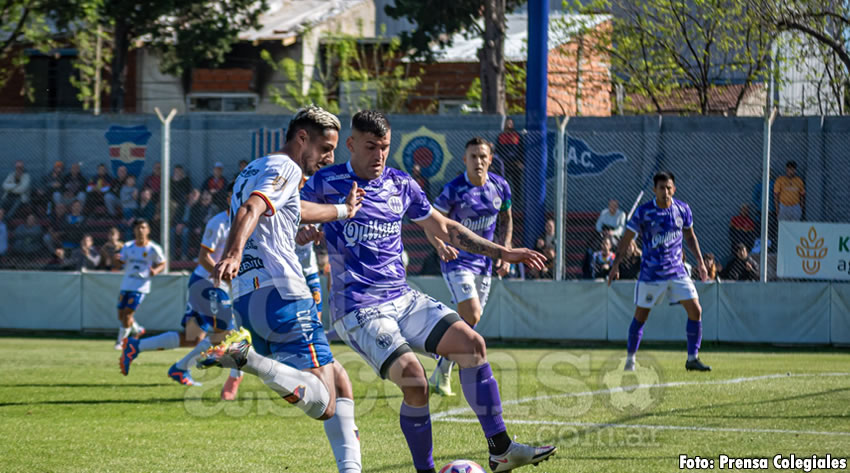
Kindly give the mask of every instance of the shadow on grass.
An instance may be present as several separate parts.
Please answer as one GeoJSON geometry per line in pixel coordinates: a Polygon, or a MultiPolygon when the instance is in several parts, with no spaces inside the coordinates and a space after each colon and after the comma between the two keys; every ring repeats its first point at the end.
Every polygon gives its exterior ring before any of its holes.
{"type": "Polygon", "coordinates": [[[87,383],[23,383],[19,384],[0,384],[0,388],[84,388],[115,388],[138,387],[150,387],[169,386],[173,383],[131,383],[109,384],[87,383]]]}
{"type": "Polygon", "coordinates": [[[191,397],[179,396],[181,397],[169,398],[129,399],[102,399],[80,400],[52,400],[29,402],[25,401],[15,402],[0,402],[0,407],[49,405],[99,405],[103,404],[107,405],[114,404],[152,404],[175,403],[183,403],[189,401],[205,401],[200,397],[191,397]]]}

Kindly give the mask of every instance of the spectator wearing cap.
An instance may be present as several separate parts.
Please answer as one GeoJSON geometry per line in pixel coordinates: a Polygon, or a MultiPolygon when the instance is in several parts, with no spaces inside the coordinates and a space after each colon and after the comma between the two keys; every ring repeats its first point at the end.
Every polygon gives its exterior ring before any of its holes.
{"type": "Polygon", "coordinates": [[[227,180],[223,177],[223,163],[219,162],[216,162],[213,169],[213,175],[206,180],[202,190],[209,191],[213,198],[213,203],[217,206],[221,208],[226,205],[226,192],[223,192],[226,188],[228,184],[227,180]]]}
{"type": "Polygon", "coordinates": [[[802,220],[805,210],[805,187],[804,182],[800,177],[796,175],[797,169],[797,165],[795,161],[788,161],[786,165],[786,174],[777,178],[774,187],[774,193],[776,197],[776,212],[778,220],[783,220],[798,221],[802,220]]]}
{"type": "Polygon", "coordinates": [[[31,179],[30,174],[26,171],[23,160],[16,161],[14,170],[8,174],[2,185],[3,193],[0,197],[0,207],[6,211],[9,218],[14,218],[16,212],[21,205],[29,203],[31,188],[31,179]]]}

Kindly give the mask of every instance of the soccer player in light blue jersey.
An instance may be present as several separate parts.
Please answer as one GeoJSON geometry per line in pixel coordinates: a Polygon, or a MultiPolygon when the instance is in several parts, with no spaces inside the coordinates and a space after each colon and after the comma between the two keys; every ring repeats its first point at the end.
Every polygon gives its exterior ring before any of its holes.
{"type": "MultiPolygon", "coordinates": [[[[463,159],[467,171],[446,184],[441,193],[433,203],[433,207],[449,218],[460,223],[479,236],[510,249],[512,235],[511,192],[507,180],[488,171],[492,161],[492,145],[481,137],[475,137],[467,142],[463,159]]],[[[509,265],[500,259],[493,260],[489,257],[458,250],[444,242],[430,232],[426,232],[429,241],[436,249],[441,261],[442,274],[452,296],[452,301],[462,319],[474,329],[480,319],[490,293],[491,273],[493,269],[501,276],[507,275],[509,265]]],[[[444,396],[453,396],[450,381],[453,362],[441,356],[429,381],[432,391],[444,396]]]]}
{"type": "Polygon", "coordinates": [[[345,140],[352,157],[348,163],[326,167],[316,173],[302,189],[302,200],[335,205],[344,201],[353,183],[366,191],[362,209],[352,218],[323,225],[332,271],[330,309],[335,330],[345,343],[360,355],[382,378],[391,380],[402,390],[403,398],[400,411],[400,426],[408,444],[417,473],[434,473],[433,446],[428,399],[429,392],[427,376],[414,351],[447,357],[459,365],[462,390],[470,406],[477,415],[490,451],[490,466],[494,472],[505,472],[525,465],[539,463],[555,453],[556,447],[532,447],[511,440],[504,424],[498,384],[487,361],[485,341],[452,310],[436,300],[410,288],[406,281],[401,233],[403,219],[407,217],[455,248],[512,263],[523,263],[540,270],[546,262],[543,255],[528,249],[511,249],[490,241],[432,209],[422,189],[407,173],[386,166],[391,140],[390,124],[382,113],[362,110],[352,117],[352,135],[345,140]]]}
{"type": "Polygon", "coordinates": [[[233,280],[233,305],[238,321],[244,328],[228,336],[223,342],[204,353],[198,361],[198,367],[219,365],[257,376],[284,399],[305,412],[308,416],[322,421],[340,473],[357,473],[362,472],[359,435],[355,422],[353,393],[350,381],[343,367],[333,357],[295,249],[295,236],[300,223],[321,223],[354,216],[360,208],[362,196],[356,185],[350,185],[345,196],[332,206],[300,201],[299,194],[303,175],[311,175],[323,166],[333,163],[340,127],[339,119],[319,107],[310,106],[299,111],[289,123],[283,150],[255,160],[241,171],[235,182],[231,205],[232,225],[224,251],[213,272],[214,281],[233,280]]]}
{"type": "Polygon", "coordinates": [[[608,284],[619,277],[619,265],[631,241],[636,235],[640,235],[643,247],[640,275],[635,288],[635,313],[629,329],[625,370],[634,371],[636,363],[636,355],[643,332],[643,328],[652,307],[660,303],[666,294],[671,303],[679,303],[685,308],[688,318],[686,328],[688,357],[685,366],[688,371],[710,371],[711,367],[702,363],[698,356],[702,335],[701,310],[696,289],[683,263],[683,239],[698,260],[698,272],[702,281],[707,280],[707,272],[693,227],[692,212],[687,204],[672,197],[676,190],[674,175],[663,171],[655,174],[653,179],[655,199],[640,206],[631,218],[619,243],[616,257],[609,274],[608,284]]]}

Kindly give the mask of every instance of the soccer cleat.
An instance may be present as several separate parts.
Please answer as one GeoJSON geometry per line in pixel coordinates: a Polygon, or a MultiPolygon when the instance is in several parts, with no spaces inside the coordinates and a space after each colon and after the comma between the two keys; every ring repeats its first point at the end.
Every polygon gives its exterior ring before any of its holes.
{"type": "Polygon", "coordinates": [[[122,340],[117,342],[114,347],[115,350],[122,351],[123,349],[123,341],[125,339],[122,339],[122,340]]]}
{"type": "Polygon", "coordinates": [[[139,352],[138,348],[139,340],[136,338],[128,337],[123,340],[122,353],[119,359],[119,365],[122,375],[128,375],[131,362],[137,357],[139,352]]]}
{"type": "Polygon", "coordinates": [[[170,367],[167,374],[171,378],[177,382],[183,385],[190,386],[202,386],[202,384],[196,381],[192,378],[189,370],[183,370],[179,369],[176,364],[176,363],[170,367]]]}
{"type": "Polygon", "coordinates": [[[542,461],[544,461],[556,453],[557,448],[553,446],[534,447],[516,442],[512,442],[507,451],[501,455],[490,455],[490,468],[494,473],[503,472],[507,472],[519,467],[531,464],[536,465],[542,461]]]}
{"type": "Polygon", "coordinates": [[[687,371],[711,371],[711,367],[702,363],[700,359],[698,358],[692,360],[687,360],[685,366],[687,371]]]}
{"type": "Polygon", "coordinates": [[[433,373],[429,379],[429,387],[431,392],[446,397],[452,397],[456,395],[452,390],[450,377],[446,376],[440,369],[439,367],[436,367],[433,373]]]}
{"type": "Polygon", "coordinates": [[[229,376],[222,389],[221,394],[221,399],[227,401],[232,401],[236,399],[238,388],[244,376],[235,377],[229,376]]]}
{"type": "Polygon", "coordinates": [[[241,328],[237,331],[233,331],[219,344],[207,350],[200,355],[196,363],[197,368],[204,369],[214,366],[222,366],[228,368],[232,368],[241,369],[247,361],[247,353],[251,346],[251,337],[249,332],[245,328],[241,328]]]}
{"type": "Polygon", "coordinates": [[[627,359],[625,363],[624,370],[628,372],[635,371],[636,367],[636,364],[634,360],[628,359],[627,359]]]}

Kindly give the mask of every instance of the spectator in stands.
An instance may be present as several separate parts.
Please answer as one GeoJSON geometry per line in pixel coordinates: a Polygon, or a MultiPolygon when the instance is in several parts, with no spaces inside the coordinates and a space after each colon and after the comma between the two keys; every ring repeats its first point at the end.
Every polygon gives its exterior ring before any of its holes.
{"type": "Polygon", "coordinates": [[[44,270],[51,271],[71,271],[75,269],[74,262],[66,256],[65,248],[59,247],[53,251],[53,255],[51,259],[44,268],[44,270]]]}
{"type": "Polygon", "coordinates": [[[143,183],[143,188],[151,189],[154,202],[158,202],[161,190],[161,163],[157,162],[153,163],[152,173],[146,177],[143,183]]]}
{"type": "Polygon", "coordinates": [[[174,243],[174,249],[180,251],[174,259],[185,260],[188,253],[189,245],[190,223],[194,207],[199,205],[200,195],[199,189],[192,189],[188,195],[186,203],[182,208],[180,214],[179,223],[174,227],[175,229],[173,236],[174,243]]]}
{"type": "Polygon", "coordinates": [[[594,252],[593,257],[592,269],[593,271],[592,277],[597,280],[606,278],[613,262],[615,257],[613,250],[612,252],[613,245],[611,237],[607,238],[603,238],[598,251],[594,252]]]}
{"type": "Polygon", "coordinates": [[[625,228],[625,213],[619,209],[619,204],[617,200],[610,199],[607,208],[602,210],[596,222],[596,231],[601,234],[604,227],[609,227],[611,236],[613,236],[615,241],[618,241],[622,234],[625,228]]]}
{"type": "Polygon", "coordinates": [[[56,160],[50,173],[42,178],[41,185],[35,189],[35,195],[33,199],[33,204],[41,209],[46,209],[54,201],[60,197],[63,185],[64,175],[64,163],[56,160]]]}
{"type": "Polygon", "coordinates": [[[505,177],[508,181],[513,195],[515,196],[519,195],[522,184],[522,177],[524,166],[522,137],[518,131],[514,129],[514,121],[510,118],[506,118],[502,132],[497,137],[495,145],[495,155],[503,160],[505,167],[505,177]]]}
{"type": "Polygon", "coordinates": [[[535,250],[543,254],[547,257],[547,267],[542,270],[535,270],[527,268],[525,274],[527,279],[553,279],[554,269],[555,248],[552,246],[545,243],[544,237],[539,237],[535,245],[535,250]]]}
{"type": "Polygon", "coordinates": [[[159,226],[155,223],[159,221],[158,207],[153,197],[152,189],[146,188],[142,190],[139,201],[138,208],[134,214],[135,219],[143,219],[149,222],[151,226],[151,230],[153,233],[154,228],[159,226]]]}
{"type": "MultiPolygon", "coordinates": [[[[708,282],[716,280],[720,270],[722,269],[720,265],[716,262],[715,255],[712,253],[704,253],[704,261],[707,271],[707,278],[708,282]]],[[[698,272],[692,272],[692,277],[695,281],[699,279],[698,272]]]]}
{"type": "Polygon", "coordinates": [[[755,222],[749,217],[749,205],[745,203],[740,206],[739,214],[732,217],[730,221],[729,232],[729,237],[732,250],[737,247],[737,243],[742,243],[748,248],[752,247],[757,236],[757,230],[755,222]]]}
{"type": "Polygon", "coordinates": [[[238,166],[238,171],[235,175],[233,179],[234,181],[249,163],[247,160],[243,159],[239,161],[238,166]]]}
{"type": "Polygon", "coordinates": [[[186,175],[183,167],[179,165],[174,166],[174,167],[171,179],[171,198],[177,209],[182,209],[185,205],[190,192],[192,191],[191,179],[186,175]]]}
{"type": "Polygon", "coordinates": [[[115,227],[111,227],[108,232],[108,239],[100,249],[101,263],[101,269],[112,270],[115,266],[114,262],[116,255],[120,252],[124,245],[124,242],[122,241],[119,229],[115,227]]]}
{"type": "Polygon", "coordinates": [[[139,207],[139,193],[136,184],[135,176],[130,175],[126,178],[125,182],[120,191],[120,202],[123,217],[128,227],[132,227],[132,219],[136,216],[136,212],[139,207]]]}
{"type": "Polygon", "coordinates": [[[88,196],[87,201],[89,209],[95,209],[101,206],[107,207],[107,212],[109,207],[106,206],[106,196],[110,194],[111,187],[114,185],[114,181],[108,174],[105,164],[101,163],[97,167],[96,175],[92,177],[86,189],[88,196]]]}
{"type": "Polygon", "coordinates": [[[21,205],[29,203],[31,188],[31,179],[30,175],[26,170],[23,161],[19,160],[15,162],[15,169],[8,174],[2,185],[3,189],[2,197],[0,197],[0,207],[5,210],[10,219],[15,218],[15,214],[21,205]]]}
{"type": "Polygon", "coordinates": [[[582,263],[582,279],[593,279],[593,256],[596,250],[600,247],[602,240],[609,239],[613,239],[610,228],[604,225],[600,234],[592,233],[586,241],[585,245],[586,247],[582,263]]]}
{"type": "Polygon", "coordinates": [[[0,266],[3,266],[3,261],[5,256],[8,251],[8,228],[6,222],[4,221],[5,215],[5,211],[0,207],[0,266]]]}
{"type": "Polygon", "coordinates": [[[749,280],[754,281],[759,279],[759,265],[748,253],[746,246],[740,243],[735,247],[735,254],[720,273],[721,279],[744,281],[749,280]]]}
{"type": "Polygon", "coordinates": [[[555,234],[556,228],[554,219],[550,218],[545,221],[544,227],[544,234],[539,238],[543,238],[545,248],[546,247],[555,247],[555,234]]]}
{"type": "Polygon", "coordinates": [[[627,280],[633,280],[638,278],[640,271],[642,252],[634,239],[632,239],[621,262],[619,267],[620,273],[620,279],[627,280]]]}
{"type": "Polygon", "coordinates": [[[44,245],[51,254],[56,247],[62,246],[64,240],[67,227],[67,222],[66,218],[68,213],[68,208],[64,203],[54,204],[53,210],[48,217],[47,223],[47,228],[43,236],[43,241],[44,245]]]}
{"type": "Polygon", "coordinates": [[[62,182],[62,193],[66,196],[70,196],[72,200],[79,200],[84,206],[86,201],[86,197],[87,179],[82,175],[80,163],[73,163],[71,166],[70,171],[64,178],[62,182]]]}
{"type": "Polygon", "coordinates": [[[796,175],[797,165],[795,161],[788,161],[786,165],[786,174],[777,178],[774,187],[774,193],[776,197],[776,212],[778,220],[783,220],[798,221],[803,219],[805,212],[805,187],[804,182],[800,177],[796,175]]]}
{"type": "Polygon", "coordinates": [[[82,212],[83,206],[80,201],[74,201],[70,207],[70,212],[65,218],[65,225],[62,240],[62,246],[66,248],[76,248],[85,233],[85,217],[82,212]]]}
{"type": "Polygon", "coordinates": [[[26,218],[25,222],[16,227],[13,234],[12,245],[12,250],[19,255],[29,257],[35,257],[44,250],[43,244],[44,232],[41,226],[38,222],[34,214],[29,213],[26,218]]]}
{"type": "Polygon", "coordinates": [[[74,269],[78,271],[82,269],[94,269],[98,267],[102,257],[95,247],[93,237],[89,234],[84,234],[80,242],[79,247],[72,252],[71,259],[74,265],[74,269]]]}
{"type": "Polygon", "coordinates": [[[218,206],[221,207],[225,204],[226,196],[226,192],[220,192],[227,188],[228,183],[223,174],[223,164],[220,162],[216,162],[213,169],[213,175],[206,180],[202,190],[205,190],[209,192],[213,198],[213,202],[218,206]]]}
{"type": "Polygon", "coordinates": [[[104,202],[108,212],[112,217],[120,217],[121,190],[124,185],[128,175],[127,170],[125,166],[120,166],[116,172],[116,178],[112,180],[110,187],[104,194],[104,202]]]}
{"type": "Polygon", "coordinates": [[[414,164],[411,172],[411,176],[419,185],[425,194],[428,201],[432,201],[432,198],[430,182],[422,173],[420,164],[414,164]]]}

